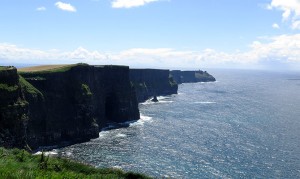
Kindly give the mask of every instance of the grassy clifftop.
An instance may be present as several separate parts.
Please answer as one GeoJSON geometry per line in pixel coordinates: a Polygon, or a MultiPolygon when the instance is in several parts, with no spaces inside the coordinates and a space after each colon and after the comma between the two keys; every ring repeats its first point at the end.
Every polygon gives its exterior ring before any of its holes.
{"type": "Polygon", "coordinates": [[[22,73],[23,72],[55,72],[66,71],[72,67],[76,65],[43,65],[41,66],[35,66],[31,67],[19,68],[18,71],[22,73]]]}
{"type": "Polygon", "coordinates": [[[0,147],[0,178],[98,178],[107,179],[124,179],[128,178],[133,179],[144,179],[151,178],[144,175],[136,173],[130,172],[125,172],[120,170],[114,169],[97,169],[91,166],[79,163],[66,159],[51,157],[47,157],[43,154],[34,156],[23,150],[16,149],[8,150],[0,147]]]}
{"type": "Polygon", "coordinates": [[[0,66],[0,71],[5,70],[9,70],[15,68],[11,66],[0,66]]]}

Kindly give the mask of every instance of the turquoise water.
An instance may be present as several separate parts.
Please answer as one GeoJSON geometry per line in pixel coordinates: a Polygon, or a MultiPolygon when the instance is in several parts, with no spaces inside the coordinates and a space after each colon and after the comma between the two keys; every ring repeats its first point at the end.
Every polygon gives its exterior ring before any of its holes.
{"type": "Polygon", "coordinates": [[[100,137],[89,142],[54,150],[54,153],[88,163],[98,167],[112,167],[141,172],[157,177],[188,178],[300,178],[300,73],[281,73],[257,71],[246,71],[212,70],[208,71],[215,76],[218,81],[213,83],[202,83],[182,84],[179,88],[179,94],[160,98],[160,103],[147,102],[140,105],[140,110],[143,116],[140,121],[132,123],[130,127],[100,132],[100,137]]]}

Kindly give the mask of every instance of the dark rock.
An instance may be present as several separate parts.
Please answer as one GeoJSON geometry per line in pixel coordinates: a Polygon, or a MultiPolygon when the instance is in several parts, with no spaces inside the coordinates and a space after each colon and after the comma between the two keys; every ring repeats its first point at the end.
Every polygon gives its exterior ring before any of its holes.
{"type": "Polygon", "coordinates": [[[174,71],[170,71],[170,76],[173,77],[174,81],[175,81],[179,84],[186,83],[205,82],[212,82],[217,80],[211,75],[205,71],[200,71],[202,70],[196,71],[188,71],[172,70],[174,71]]]}
{"type": "Polygon", "coordinates": [[[26,137],[26,123],[28,120],[28,104],[23,95],[22,92],[21,86],[19,82],[19,77],[17,73],[17,69],[12,67],[6,68],[1,67],[0,74],[0,146],[9,147],[17,147],[21,148],[25,146],[26,140],[25,135],[26,137]]]}
{"type": "Polygon", "coordinates": [[[170,77],[169,76],[170,71],[169,70],[149,69],[130,69],[130,79],[132,83],[136,90],[136,94],[137,96],[138,102],[143,102],[149,99],[153,96],[161,96],[166,95],[177,94],[178,86],[176,82],[170,77]]]}
{"type": "Polygon", "coordinates": [[[23,72],[19,75],[16,68],[12,67],[0,67],[0,146],[37,149],[42,146],[56,146],[67,145],[86,141],[99,136],[99,131],[111,123],[118,124],[117,126],[124,127],[120,123],[136,120],[140,118],[138,107],[138,102],[142,102],[153,97],[152,101],[157,102],[157,96],[164,95],[177,94],[178,86],[176,82],[181,83],[192,82],[215,81],[215,78],[206,72],[200,71],[175,71],[152,69],[130,69],[125,66],[91,66],[84,64],[79,64],[56,70],[52,70],[36,72],[23,72]]]}
{"type": "Polygon", "coordinates": [[[154,96],[152,100],[150,101],[155,102],[159,102],[157,98],[157,96],[154,96]]]}
{"type": "Polygon", "coordinates": [[[6,80],[4,84],[9,80],[9,84],[16,86],[16,90],[10,93],[0,90],[0,96],[2,104],[1,105],[0,131],[1,141],[0,145],[4,146],[8,141],[12,141],[6,146],[17,147],[23,147],[26,143],[33,149],[43,146],[78,143],[98,137],[99,131],[109,123],[120,123],[133,120],[137,120],[140,118],[136,96],[134,89],[131,85],[129,79],[129,68],[124,66],[99,66],[77,65],[65,71],[61,72],[44,72],[22,73],[23,78],[18,78],[16,69],[9,75],[0,75],[1,78],[6,80]],[[18,106],[12,109],[11,105],[18,106]],[[13,76],[16,81],[12,83],[13,76]],[[22,106],[17,104],[22,102],[22,106]],[[23,85],[20,84],[21,80],[23,85]]]}

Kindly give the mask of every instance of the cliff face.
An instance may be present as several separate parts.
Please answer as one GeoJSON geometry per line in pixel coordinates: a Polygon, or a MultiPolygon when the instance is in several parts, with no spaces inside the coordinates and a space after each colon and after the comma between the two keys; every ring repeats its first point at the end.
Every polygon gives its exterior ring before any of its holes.
{"type": "Polygon", "coordinates": [[[145,101],[150,98],[154,96],[166,95],[177,94],[178,86],[171,77],[170,79],[169,75],[170,71],[169,70],[147,69],[130,69],[130,79],[133,86],[135,87],[138,101],[141,102],[145,101]]]}
{"type": "Polygon", "coordinates": [[[17,69],[12,67],[0,67],[0,146],[11,147],[9,146],[23,147],[25,143],[26,129],[26,123],[28,120],[28,103],[25,99],[22,90],[21,85],[19,81],[19,77],[17,73],[17,69]]]}
{"type": "Polygon", "coordinates": [[[174,71],[170,71],[170,76],[172,76],[175,82],[176,81],[178,84],[187,83],[203,82],[207,82],[216,81],[216,79],[211,75],[205,71],[200,71],[202,70],[196,71],[188,71],[172,70],[174,71]]]}
{"type": "MultiPolygon", "coordinates": [[[[15,102],[19,99],[23,100],[25,105],[20,112],[16,112],[7,107],[9,100],[4,104],[5,108],[1,109],[1,118],[0,123],[2,127],[3,121],[10,121],[14,118],[14,122],[18,121],[25,131],[19,135],[26,138],[19,141],[25,141],[30,147],[34,148],[45,145],[54,145],[61,144],[65,142],[70,143],[81,142],[98,137],[99,130],[111,122],[119,123],[131,120],[135,120],[139,119],[138,103],[136,99],[135,92],[130,83],[129,78],[129,68],[121,66],[98,66],[78,65],[58,71],[27,73],[21,73],[24,78],[20,77],[25,85],[19,85],[16,94],[11,95],[15,102]],[[6,110],[15,115],[25,116],[21,121],[15,116],[9,117],[3,113],[6,110]],[[30,94],[30,89],[33,90],[30,94]]],[[[7,125],[4,129],[11,127],[7,125]]]]}
{"type": "Polygon", "coordinates": [[[82,142],[98,137],[99,131],[110,123],[122,123],[128,121],[139,119],[138,102],[142,102],[154,96],[176,94],[178,89],[178,85],[173,78],[179,83],[207,81],[215,81],[215,78],[206,72],[200,71],[175,71],[152,69],[133,69],[123,66],[91,66],[83,64],[66,66],[56,69],[45,71],[17,73],[17,69],[13,67],[0,67],[0,146],[25,148],[29,146],[32,150],[42,146],[61,145],[82,142]]]}

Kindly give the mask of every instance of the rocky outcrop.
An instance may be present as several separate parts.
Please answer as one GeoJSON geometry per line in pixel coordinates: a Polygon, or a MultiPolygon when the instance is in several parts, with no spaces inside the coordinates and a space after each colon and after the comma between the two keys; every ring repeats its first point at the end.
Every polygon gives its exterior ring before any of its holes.
{"type": "Polygon", "coordinates": [[[188,71],[172,70],[174,71],[170,71],[170,76],[173,77],[174,81],[175,81],[179,84],[186,83],[205,82],[209,82],[216,81],[216,79],[211,75],[205,71],[200,71],[202,70],[196,71],[188,71]]]}
{"type": "Polygon", "coordinates": [[[142,102],[147,100],[151,98],[151,97],[158,96],[166,95],[177,94],[178,86],[176,82],[169,75],[170,71],[169,70],[149,69],[130,69],[130,79],[133,86],[135,87],[137,96],[138,102],[142,102]]]}
{"type": "MultiPolygon", "coordinates": [[[[69,66],[63,69],[50,71],[45,71],[30,73],[21,73],[22,77],[18,77],[16,68],[13,71],[15,76],[7,75],[1,71],[2,76],[8,76],[7,80],[14,77],[15,81],[8,87],[14,87],[14,92],[8,95],[1,90],[1,101],[6,101],[1,106],[0,112],[1,112],[0,126],[2,127],[2,145],[6,142],[11,140],[13,136],[20,136],[17,142],[12,142],[5,146],[22,147],[26,144],[35,149],[41,146],[45,146],[61,144],[67,144],[81,142],[98,137],[100,129],[104,127],[109,123],[120,123],[132,120],[139,120],[139,115],[138,104],[136,98],[135,91],[129,80],[129,68],[124,66],[92,66],[81,64],[82,65],[69,66]],[[19,104],[16,109],[11,107],[12,104],[19,104]],[[10,131],[3,131],[8,129],[10,131]]],[[[2,80],[4,85],[9,83],[2,80]]]]}
{"type": "Polygon", "coordinates": [[[9,146],[23,147],[25,143],[26,129],[26,124],[28,120],[28,103],[25,99],[22,90],[21,85],[19,81],[19,77],[17,73],[17,69],[13,67],[0,67],[0,146],[11,147],[9,146]]]}

